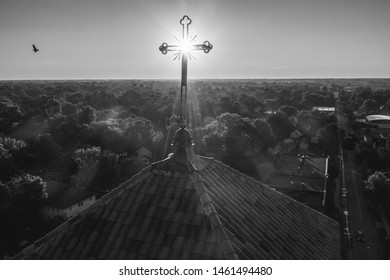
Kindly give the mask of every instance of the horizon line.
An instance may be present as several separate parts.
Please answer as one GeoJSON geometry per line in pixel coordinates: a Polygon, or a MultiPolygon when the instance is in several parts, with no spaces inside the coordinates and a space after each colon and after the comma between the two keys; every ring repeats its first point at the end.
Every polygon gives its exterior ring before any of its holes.
{"type": "MultiPolygon", "coordinates": [[[[207,80],[312,80],[316,79],[327,80],[338,80],[359,79],[363,80],[370,79],[384,79],[382,80],[390,79],[390,77],[275,77],[271,78],[269,77],[265,78],[259,77],[256,78],[252,77],[244,78],[230,77],[225,78],[189,78],[188,81],[207,80]]],[[[8,79],[4,79],[0,78],[0,81],[79,81],[84,80],[89,81],[95,81],[100,80],[98,81],[121,80],[143,80],[154,81],[152,80],[159,81],[176,81],[181,79],[179,78],[45,78],[28,78],[8,79]]]]}

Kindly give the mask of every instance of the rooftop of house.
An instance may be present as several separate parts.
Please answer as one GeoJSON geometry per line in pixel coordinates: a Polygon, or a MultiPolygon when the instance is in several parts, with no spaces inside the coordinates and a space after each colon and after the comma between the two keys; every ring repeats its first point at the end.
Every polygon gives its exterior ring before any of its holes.
{"type": "Polygon", "coordinates": [[[390,116],[386,115],[370,115],[366,116],[367,121],[371,122],[374,121],[390,121],[390,116]]]}
{"type": "Polygon", "coordinates": [[[45,203],[46,206],[61,209],[65,209],[84,200],[93,196],[94,196],[94,194],[88,191],[82,189],[76,188],[67,188],[67,189],[48,198],[45,203]]]}
{"type": "Polygon", "coordinates": [[[271,187],[275,187],[279,189],[289,189],[299,191],[315,192],[324,193],[324,179],[317,177],[312,177],[301,175],[296,175],[298,174],[292,175],[281,173],[271,172],[268,177],[265,183],[271,187]]]}
{"type": "Polygon", "coordinates": [[[182,129],[176,133],[174,140],[176,147],[175,153],[167,159],[152,164],[86,209],[16,255],[13,259],[339,259],[341,252],[339,225],[336,221],[211,158],[196,156],[192,151],[189,131],[182,129]]]}
{"type": "Polygon", "coordinates": [[[317,110],[323,112],[335,112],[335,107],[317,106],[319,107],[313,107],[313,110],[317,110]]]}
{"type": "Polygon", "coordinates": [[[278,162],[278,165],[274,168],[274,172],[295,175],[300,175],[298,176],[304,175],[310,177],[316,177],[325,178],[328,174],[328,158],[326,157],[302,155],[290,154],[283,154],[278,162]]]}
{"type": "Polygon", "coordinates": [[[324,192],[324,180],[328,175],[328,158],[311,156],[302,156],[291,154],[284,154],[280,159],[277,166],[269,173],[265,181],[267,185],[281,189],[293,189],[301,191],[324,192]]]}

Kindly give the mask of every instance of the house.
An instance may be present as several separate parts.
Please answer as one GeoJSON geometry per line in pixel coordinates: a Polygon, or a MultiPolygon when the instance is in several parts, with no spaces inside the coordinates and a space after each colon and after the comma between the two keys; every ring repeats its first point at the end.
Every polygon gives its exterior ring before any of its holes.
{"type": "Polygon", "coordinates": [[[335,113],[335,107],[328,107],[322,106],[320,107],[314,107],[312,108],[313,112],[315,110],[322,112],[328,113],[331,114],[335,113]]]}
{"type": "Polygon", "coordinates": [[[146,167],[133,177],[57,228],[16,255],[14,259],[188,259],[340,259],[341,253],[339,223],[332,219],[212,158],[195,155],[192,150],[192,140],[190,132],[182,127],[175,134],[173,143],[176,150],[171,156],[146,167]]]}
{"type": "Polygon", "coordinates": [[[265,181],[266,184],[287,195],[319,211],[323,211],[325,206],[327,190],[328,168],[328,157],[308,156],[299,156],[292,154],[283,154],[279,160],[277,165],[269,174],[265,181]]]}
{"type": "Polygon", "coordinates": [[[66,218],[70,218],[80,213],[89,206],[96,201],[95,194],[79,188],[68,188],[50,197],[45,201],[45,205],[43,210],[46,217],[51,218],[56,216],[60,216],[66,218]]]}
{"type": "Polygon", "coordinates": [[[365,120],[367,124],[369,124],[370,127],[373,128],[377,129],[379,133],[390,133],[390,116],[386,115],[368,115],[365,120]]]}

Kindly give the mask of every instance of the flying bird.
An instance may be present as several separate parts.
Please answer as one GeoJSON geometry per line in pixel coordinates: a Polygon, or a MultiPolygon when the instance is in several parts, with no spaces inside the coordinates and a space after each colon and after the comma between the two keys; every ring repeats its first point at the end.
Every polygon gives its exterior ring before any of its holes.
{"type": "Polygon", "coordinates": [[[38,52],[39,50],[39,48],[38,50],[34,44],[32,44],[33,50],[34,52],[38,52]]]}

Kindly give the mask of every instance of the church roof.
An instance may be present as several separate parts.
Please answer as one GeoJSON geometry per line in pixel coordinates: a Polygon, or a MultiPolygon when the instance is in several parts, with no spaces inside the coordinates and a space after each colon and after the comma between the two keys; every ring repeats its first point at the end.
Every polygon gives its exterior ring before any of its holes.
{"type": "Polygon", "coordinates": [[[150,165],[92,205],[16,255],[13,259],[336,259],[340,258],[339,224],[330,218],[211,158],[197,156],[189,151],[187,164],[183,164],[183,159],[176,153],[167,159],[150,165]]]}

